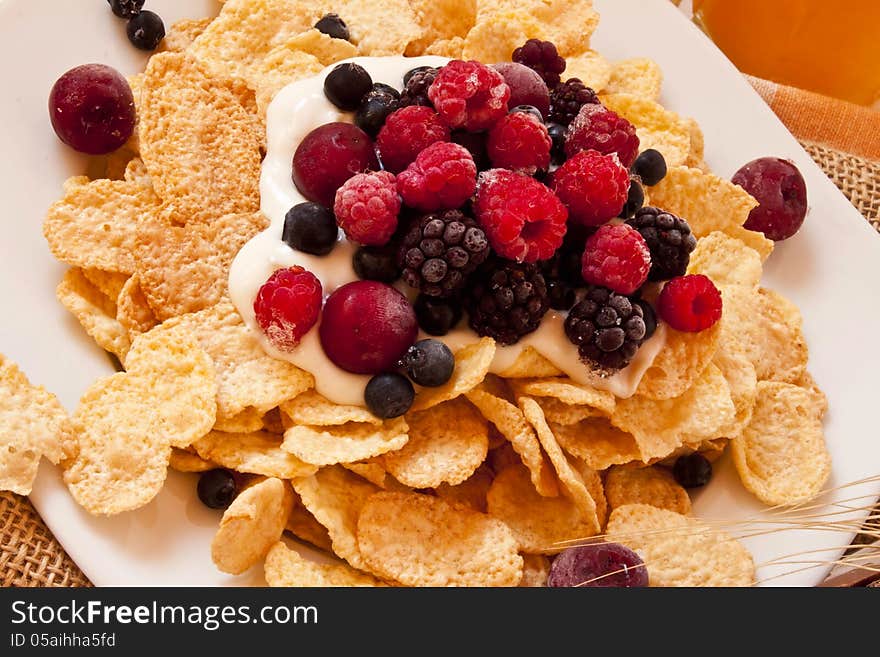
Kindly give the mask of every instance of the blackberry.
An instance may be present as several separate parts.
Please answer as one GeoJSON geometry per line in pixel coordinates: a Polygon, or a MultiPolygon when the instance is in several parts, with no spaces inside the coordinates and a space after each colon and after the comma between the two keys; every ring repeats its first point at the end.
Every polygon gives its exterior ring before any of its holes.
{"type": "Polygon", "coordinates": [[[555,45],[551,42],[534,39],[529,39],[524,45],[515,49],[512,54],[512,61],[526,66],[537,72],[551,89],[560,82],[560,76],[566,67],[565,59],[560,56],[555,45]]]}
{"type": "Polygon", "coordinates": [[[428,90],[439,72],[439,68],[426,68],[412,73],[406,83],[400,97],[400,107],[404,107],[412,105],[417,105],[433,107],[433,104],[428,97],[428,90]]]}
{"type": "Polygon", "coordinates": [[[668,280],[685,274],[689,263],[690,254],[696,246],[696,239],[686,221],[670,213],[652,206],[646,206],[637,211],[634,216],[626,222],[637,229],[645,240],[650,251],[652,264],[647,280],[654,281],[668,280]]]}
{"type": "Polygon", "coordinates": [[[418,289],[425,295],[436,297],[447,297],[463,286],[468,275],[489,256],[489,244],[486,235],[473,218],[467,216],[459,210],[446,210],[425,215],[411,225],[400,248],[398,262],[403,269],[402,278],[412,287],[418,289]]]}
{"type": "Polygon", "coordinates": [[[514,344],[523,336],[536,330],[549,307],[548,291],[545,279],[538,265],[496,259],[485,264],[471,279],[464,295],[464,305],[469,315],[469,324],[479,335],[492,337],[501,345],[514,344]]]}
{"type": "Polygon", "coordinates": [[[590,286],[584,299],[572,308],[564,324],[565,332],[569,340],[577,346],[582,361],[600,371],[604,377],[628,365],[645,339],[646,329],[642,306],[627,297],[600,286],[590,286]]]}
{"type": "Polygon", "coordinates": [[[584,105],[589,104],[599,104],[598,97],[593,89],[584,85],[579,78],[570,78],[566,82],[553,87],[550,94],[550,111],[547,121],[567,126],[572,122],[584,105]]]}

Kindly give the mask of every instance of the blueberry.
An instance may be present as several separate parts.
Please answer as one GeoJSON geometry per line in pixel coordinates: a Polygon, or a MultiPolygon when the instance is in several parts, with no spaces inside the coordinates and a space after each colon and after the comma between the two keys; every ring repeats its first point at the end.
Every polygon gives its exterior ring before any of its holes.
{"type": "Polygon", "coordinates": [[[377,281],[385,283],[392,283],[400,277],[401,271],[398,265],[396,249],[388,246],[379,247],[369,246],[359,247],[353,257],[353,267],[355,272],[360,279],[377,281]]]}
{"type": "Polygon", "coordinates": [[[344,63],[336,66],[326,77],[324,83],[324,93],[331,102],[340,109],[349,111],[357,109],[365,95],[372,89],[373,83],[369,73],[360,65],[352,63],[344,63]]]}
{"type": "Polygon", "coordinates": [[[237,495],[237,487],[234,475],[227,469],[214,469],[201,474],[197,486],[197,493],[203,504],[212,509],[225,509],[230,505],[237,495]]]}
{"type": "Polygon", "coordinates": [[[111,9],[116,16],[122,18],[130,18],[137,15],[141,10],[146,0],[108,0],[111,9]]]}
{"type": "Polygon", "coordinates": [[[366,405],[370,412],[382,419],[394,418],[405,414],[411,408],[415,395],[415,391],[410,381],[405,377],[396,373],[387,373],[373,376],[367,384],[364,395],[366,405]]]}
{"type": "Polygon", "coordinates": [[[311,202],[304,202],[294,206],[286,213],[282,236],[282,240],[293,248],[303,252],[315,255],[325,255],[332,250],[338,238],[338,229],[334,215],[330,210],[319,204],[311,202]]]}
{"type": "Polygon", "coordinates": [[[560,164],[564,162],[566,158],[564,151],[565,137],[566,127],[557,123],[549,123],[547,126],[549,135],[552,142],[551,155],[551,159],[554,164],[560,164]]]}
{"type": "Polygon", "coordinates": [[[653,336],[657,326],[656,312],[651,304],[641,298],[632,302],[633,304],[639,306],[642,310],[642,316],[645,327],[645,332],[643,340],[646,340],[653,336]]]}
{"type": "Polygon", "coordinates": [[[399,107],[399,93],[391,87],[382,83],[375,83],[370,91],[363,98],[354,118],[354,123],[370,136],[375,138],[388,116],[399,107]]]}
{"type": "Polygon", "coordinates": [[[645,198],[643,189],[637,178],[633,177],[630,181],[630,186],[628,192],[627,200],[623,207],[619,216],[625,219],[633,217],[636,212],[643,207],[645,198]]]}
{"type": "Polygon", "coordinates": [[[663,155],[658,151],[654,149],[647,149],[638,156],[632,166],[632,172],[640,177],[643,183],[648,186],[653,186],[660,182],[665,176],[667,172],[667,166],[663,155]]]}
{"type": "Polygon", "coordinates": [[[345,22],[336,13],[328,13],[318,20],[314,27],[323,33],[333,38],[345,40],[350,40],[350,32],[345,22]]]}
{"type": "Polygon", "coordinates": [[[673,473],[674,477],[679,484],[685,488],[695,488],[703,486],[708,483],[712,475],[712,466],[706,457],[697,452],[691,454],[679,457],[676,461],[673,467],[673,473]]]}
{"type": "Polygon", "coordinates": [[[430,66],[420,66],[412,69],[405,73],[403,79],[403,83],[405,87],[413,75],[429,70],[433,67],[430,66]]]}
{"type": "Polygon", "coordinates": [[[534,106],[530,105],[518,105],[509,110],[509,114],[518,113],[522,113],[529,114],[536,118],[540,123],[544,122],[543,116],[538,108],[534,106]]]}
{"type": "Polygon", "coordinates": [[[141,11],[130,19],[126,27],[127,35],[130,41],[136,48],[147,51],[154,51],[165,36],[165,28],[162,20],[156,13],[149,11],[141,11]]]}
{"type": "Polygon", "coordinates": [[[440,341],[433,339],[425,339],[417,342],[407,350],[401,360],[401,365],[413,381],[420,385],[428,387],[435,387],[445,384],[452,375],[455,365],[453,354],[447,345],[440,341]]]}
{"type": "Polygon", "coordinates": [[[420,295],[415,302],[414,307],[419,326],[426,334],[437,336],[445,335],[460,321],[462,314],[461,306],[449,299],[438,299],[424,295],[420,295]]]}

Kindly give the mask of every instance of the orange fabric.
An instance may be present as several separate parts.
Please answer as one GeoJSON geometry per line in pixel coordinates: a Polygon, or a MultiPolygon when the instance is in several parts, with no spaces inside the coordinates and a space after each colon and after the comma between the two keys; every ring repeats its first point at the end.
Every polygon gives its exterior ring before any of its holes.
{"type": "Polygon", "coordinates": [[[880,111],[875,110],[818,94],[752,77],[745,76],[792,133],[799,139],[812,141],[868,159],[880,160],[880,111]]]}

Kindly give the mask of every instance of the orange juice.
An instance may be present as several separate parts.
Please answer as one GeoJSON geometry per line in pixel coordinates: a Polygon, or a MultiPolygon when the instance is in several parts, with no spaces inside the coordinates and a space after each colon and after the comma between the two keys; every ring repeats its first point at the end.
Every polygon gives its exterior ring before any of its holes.
{"type": "Polygon", "coordinates": [[[740,70],[746,73],[865,105],[871,105],[880,99],[880,0],[848,0],[844,2],[832,0],[693,0],[695,17],[706,32],[740,70]]]}

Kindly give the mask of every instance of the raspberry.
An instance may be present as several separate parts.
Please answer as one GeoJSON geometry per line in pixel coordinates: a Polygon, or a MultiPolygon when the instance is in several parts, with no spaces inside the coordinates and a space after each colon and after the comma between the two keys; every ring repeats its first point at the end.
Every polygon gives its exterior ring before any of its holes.
{"type": "Polygon", "coordinates": [[[398,174],[415,160],[417,155],[428,146],[437,142],[448,142],[450,138],[450,130],[441,120],[437,113],[428,107],[410,106],[398,110],[390,114],[378,134],[376,142],[379,154],[385,169],[398,174]]]}
{"type": "Polygon", "coordinates": [[[554,172],[551,187],[558,197],[567,207],[572,221],[586,226],[598,226],[619,215],[627,200],[630,183],[628,172],[615,155],[606,155],[590,150],[578,153],[566,161],[554,172]]]}
{"type": "Polygon", "coordinates": [[[476,61],[453,60],[440,70],[428,91],[429,98],[444,121],[453,129],[462,128],[474,132],[488,129],[496,121],[506,114],[510,90],[502,75],[493,69],[476,61]]]}
{"type": "Polygon", "coordinates": [[[569,126],[566,134],[565,153],[569,158],[581,151],[592,149],[604,154],[616,153],[624,167],[629,168],[637,157],[639,148],[639,141],[634,126],[627,120],[599,104],[588,104],[583,106],[569,126]]]}
{"type": "Polygon", "coordinates": [[[585,298],[571,309],[565,321],[564,328],[568,339],[577,346],[582,361],[598,370],[603,375],[609,375],[629,364],[646,338],[647,329],[641,304],[604,287],[592,286],[587,291],[585,298]]]}
{"type": "Polygon", "coordinates": [[[344,183],[337,192],[334,207],[337,222],[348,238],[361,244],[379,246],[387,244],[397,227],[401,203],[397,193],[395,175],[385,171],[357,174],[344,183]]]}
{"type": "Polygon", "coordinates": [[[446,142],[438,142],[428,147],[419,154],[414,162],[397,177],[397,188],[405,204],[410,207],[425,211],[430,211],[455,208],[461,206],[475,192],[477,168],[471,155],[463,146],[446,142]]]}
{"type": "Polygon", "coordinates": [[[289,268],[276,270],[261,287],[254,303],[254,309],[257,322],[261,329],[273,346],[283,351],[291,351],[298,345],[300,340],[317,322],[323,299],[321,282],[311,273],[298,265],[289,268]]]}
{"type": "Polygon", "coordinates": [[[485,263],[475,275],[465,291],[464,304],[469,316],[469,324],[479,335],[493,337],[500,345],[514,344],[523,336],[536,330],[549,306],[545,281],[537,265],[516,263],[508,261],[495,260],[485,263]]]}
{"type": "Polygon", "coordinates": [[[485,231],[495,252],[507,259],[530,263],[550,258],[562,243],[566,230],[567,212],[560,200],[545,186],[536,180],[523,174],[501,169],[493,169],[481,174],[474,206],[475,216],[485,231]]]}
{"type": "Polygon", "coordinates": [[[594,90],[586,86],[579,78],[570,78],[566,82],[553,87],[550,93],[550,110],[548,121],[567,126],[573,121],[584,105],[589,104],[598,104],[599,100],[594,90]]]}
{"type": "Polygon", "coordinates": [[[501,119],[488,133],[487,149],[490,160],[494,167],[510,169],[531,175],[540,170],[548,170],[552,143],[545,125],[531,114],[526,112],[513,112],[501,119]]]}
{"type": "Polygon", "coordinates": [[[685,274],[689,263],[690,253],[696,248],[696,240],[688,223],[683,219],[663,210],[648,206],[640,209],[627,223],[635,228],[643,237],[650,251],[652,264],[648,278],[652,281],[668,280],[685,274]]]}
{"type": "Polygon", "coordinates": [[[587,283],[606,287],[617,293],[627,295],[631,294],[644,284],[651,266],[651,259],[648,247],[642,235],[632,227],[625,224],[601,226],[586,242],[582,262],[582,276],[587,283]]]}
{"type": "Polygon", "coordinates": [[[403,107],[415,105],[433,107],[428,95],[428,90],[439,72],[438,68],[429,67],[425,69],[414,73],[408,79],[400,96],[400,106],[403,107]]]}
{"type": "Polygon", "coordinates": [[[698,332],[710,328],[722,317],[722,298],[719,291],[707,276],[696,274],[674,278],[665,285],[658,298],[657,309],[660,318],[665,321],[674,329],[687,332],[698,332]]]}
{"type": "Polygon", "coordinates": [[[489,256],[489,244],[484,232],[473,219],[456,210],[428,214],[412,225],[404,237],[399,254],[399,263],[403,270],[403,279],[411,286],[432,297],[447,297],[463,286],[467,277],[489,256]]]}
{"type": "Polygon", "coordinates": [[[556,46],[551,42],[534,39],[528,39],[524,45],[515,49],[512,54],[512,61],[527,66],[538,73],[551,89],[560,82],[560,74],[566,69],[566,61],[558,53],[556,46]]]}

